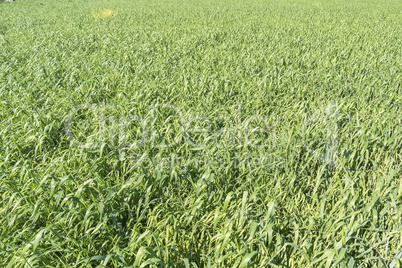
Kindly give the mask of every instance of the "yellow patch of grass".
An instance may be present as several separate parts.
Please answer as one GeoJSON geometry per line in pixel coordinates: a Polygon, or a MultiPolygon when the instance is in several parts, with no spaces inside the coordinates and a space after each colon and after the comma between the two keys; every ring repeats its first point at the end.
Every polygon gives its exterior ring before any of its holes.
{"type": "Polygon", "coordinates": [[[100,11],[94,14],[94,17],[97,19],[102,19],[106,18],[115,17],[117,14],[117,12],[113,10],[109,9],[105,9],[105,10],[100,11]]]}

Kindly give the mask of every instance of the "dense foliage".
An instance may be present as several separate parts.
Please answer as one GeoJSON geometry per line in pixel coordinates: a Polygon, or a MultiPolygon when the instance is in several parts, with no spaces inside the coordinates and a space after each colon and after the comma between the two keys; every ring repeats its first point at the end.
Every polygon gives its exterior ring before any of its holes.
{"type": "Polygon", "coordinates": [[[402,42],[402,2],[398,0],[324,1],[308,0],[270,1],[167,0],[137,1],[20,0],[14,3],[0,3],[0,267],[7,267],[271,267],[399,267],[402,258],[402,152],[402,42]]]}

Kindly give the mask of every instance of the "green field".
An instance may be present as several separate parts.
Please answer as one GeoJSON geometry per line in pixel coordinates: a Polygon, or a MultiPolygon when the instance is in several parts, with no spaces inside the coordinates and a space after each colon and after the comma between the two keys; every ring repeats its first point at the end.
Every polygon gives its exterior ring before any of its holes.
{"type": "Polygon", "coordinates": [[[0,267],[382,267],[397,268],[402,262],[402,1],[291,0],[207,1],[183,0],[82,0],[19,0],[11,3],[0,3],[0,267]]]}

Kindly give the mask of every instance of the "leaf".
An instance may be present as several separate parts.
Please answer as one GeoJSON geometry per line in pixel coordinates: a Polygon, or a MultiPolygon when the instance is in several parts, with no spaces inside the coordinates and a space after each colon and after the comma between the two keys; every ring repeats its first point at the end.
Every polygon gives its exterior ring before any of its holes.
{"type": "Polygon", "coordinates": [[[251,261],[253,256],[258,252],[254,251],[252,252],[247,254],[243,259],[239,267],[239,268],[248,267],[250,264],[251,266],[251,261]]]}

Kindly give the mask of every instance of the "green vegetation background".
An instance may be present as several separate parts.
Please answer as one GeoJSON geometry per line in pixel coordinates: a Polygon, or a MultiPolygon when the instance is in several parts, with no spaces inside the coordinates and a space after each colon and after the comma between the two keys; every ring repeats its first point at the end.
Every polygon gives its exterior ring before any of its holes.
{"type": "Polygon", "coordinates": [[[401,161],[402,1],[359,1],[208,1],[157,0],[153,1],[80,1],[20,0],[15,3],[0,3],[0,266],[7,267],[247,267],[398,267],[402,253],[401,225],[402,185],[401,161]],[[107,119],[107,132],[95,146],[73,146],[66,126],[70,126],[74,140],[90,144],[103,128],[96,111],[101,107],[107,119]],[[322,158],[328,148],[328,134],[331,130],[336,135],[333,139],[336,149],[334,163],[322,158]],[[128,141],[136,141],[123,158],[120,143],[122,132],[128,141]],[[71,111],[90,103],[96,110],[81,108],[71,116],[71,111]],[[327,111],[330,104],[337,112],[327,111]],[[127,122],[131,115],[137,120],[127,122]]]}

